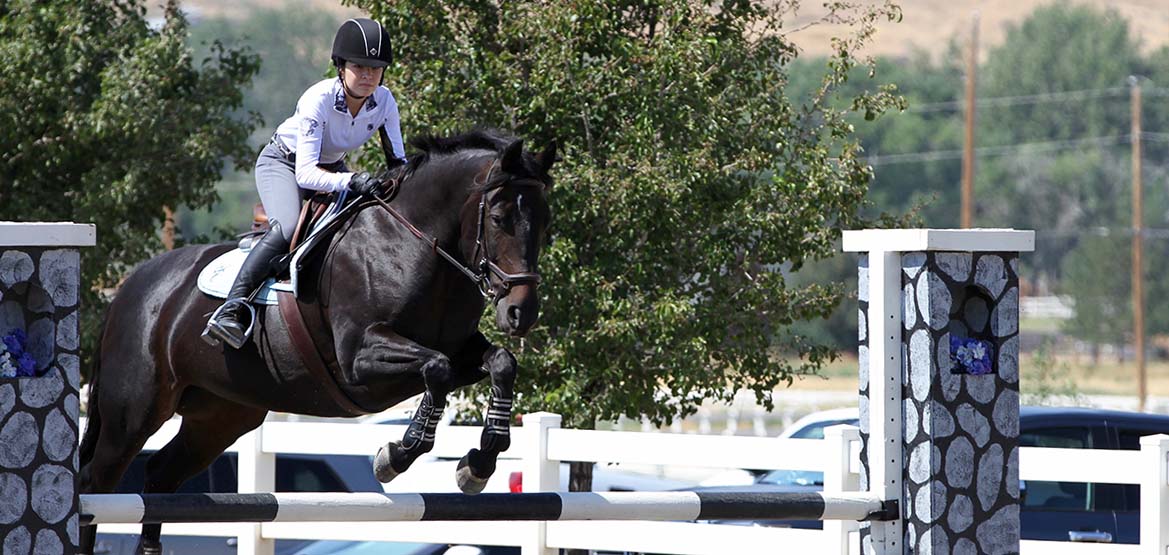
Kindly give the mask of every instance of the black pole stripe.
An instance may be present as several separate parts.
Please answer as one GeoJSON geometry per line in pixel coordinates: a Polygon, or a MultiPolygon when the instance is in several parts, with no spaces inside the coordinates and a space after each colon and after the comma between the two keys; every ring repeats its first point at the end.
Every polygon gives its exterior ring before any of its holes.
{"type": "Polygon", "coordinates": [[[718,519],[767,520],[776,519],[820,519],[824,512],[825,506],[824,498],[816,493],[766,492],[698,492],[700,503],[699,520],[718,519]]]}
{"type": "Polygon", "coordinates": [[[259,493],[253,494],[212,493],[208,494],[143,494],[144,510],[143,523],[263,522],[275,521],[279,506],[276,498],[273,494],[259,493]]]}
{"type": "Polygon", "coordinates": [[[454,521],[477,520],[558,520],[562,513],[563,505],[561,497],[555,493],[527,493],[523,494],[491,493],[470,496],[458,493],[450,494],[428,494],[421,494],[425,504],[424,514],[421,520],[441,520],[454,521]]]}

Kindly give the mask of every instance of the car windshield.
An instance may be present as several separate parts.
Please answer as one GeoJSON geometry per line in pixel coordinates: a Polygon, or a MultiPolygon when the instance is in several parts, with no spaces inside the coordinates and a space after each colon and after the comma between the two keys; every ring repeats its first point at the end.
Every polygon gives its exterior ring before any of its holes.
{"type": "MultiPolygon", "coordinates": [[[[768,472],[757,479],[756,483],[765,484],[806,486],[823,485],[823,473],[815,471],[793,470],[780,469],[768,472]]],[[[799,429],[788,437],[792,439],[823,439],[825,428],[838,425],[857,425],[857,419],[843,419],[829,420],[811,423],[799,429]]]]}

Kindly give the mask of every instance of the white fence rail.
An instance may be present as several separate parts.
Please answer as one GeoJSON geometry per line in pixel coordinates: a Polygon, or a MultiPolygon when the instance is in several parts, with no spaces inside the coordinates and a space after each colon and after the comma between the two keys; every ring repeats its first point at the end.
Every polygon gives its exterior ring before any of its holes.
{"type": "MultiPolygon", "coordinates": [[[[521,546],[524,555],[551,555],[564,548],[699,555],[724,555],[731,545],[736,553],[774,553],[778,544],[793,553],[855,553],[858,549],[856,522],[826,521],[822,531],[673,522],[582,521],[578,522],[481,522],[164,524],[166,535],[237,536],[240,554],[271,555],[276,538],[357,541],[380,541],[521,546]]],[[[524,416],[524,426],[514,430],[512,447],[503,457],[521,459],[524,492],[559,490],[559,462],[568,461],[728,468],[812,470],[825,472],[825,491],[855,491],[858,483],[859,436],[856,428],[843,426],[828,429],[826,440],[813,440],[573,430],[560,428],[560,416],[540,412],[524,416]]],[[[1021,480],[1139,484],[1141,488],[1141,543],[1137,545],[1086,544],[1023,540],[1023,555],[1166,555],[1169,538],[1169,434],[1143,438],[1141,451],[1116,451],[1021,448],[1019,460],[1021,480]]],[[[402,437],[405,426],[269,422],[228,449],[239,453],[239,492],[244,493],[271,491],[274,487],[275,455],[281,453],[369,455],[388,440],[402,437]]],[[[481,428],[452,426],[439,430],[433,456],[459,458],[478,443],[481,428]]],[[[147,449],[160,449],[177,431],[178,421],[170,421],[146,444],[147,449]]],[[[139,533],[140,525],[101,525],[102,533],[139,533]]]]}

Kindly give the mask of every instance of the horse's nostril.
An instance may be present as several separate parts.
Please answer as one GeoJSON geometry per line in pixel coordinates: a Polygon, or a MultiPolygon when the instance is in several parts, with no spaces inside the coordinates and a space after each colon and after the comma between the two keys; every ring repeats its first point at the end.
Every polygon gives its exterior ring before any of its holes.
{"type": "Polygon", "coordinates": [[[510,323],[514,325],[519,323],[521,315],[520,308],[514,305],[509,307],[507,311],[510,323]]]}

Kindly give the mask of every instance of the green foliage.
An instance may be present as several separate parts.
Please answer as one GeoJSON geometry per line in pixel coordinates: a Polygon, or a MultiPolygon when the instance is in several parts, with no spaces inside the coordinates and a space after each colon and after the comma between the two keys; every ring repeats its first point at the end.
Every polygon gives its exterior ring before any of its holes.
{"type": "MultiPolygon", "coordinates": [[[[1169,74],[1158,68],[1154,58],[1143,58],[1125,20],[1115,12],[1082,5],[1054,4],[1037,10],[1020,25],[1009,28],[1005,43],[991,50],[988,61],[981,70],[980,93],[983,97],[1017,97],[1038,94],[1036,101],[1020,101],[979,111],[978,145],[1015,147],[1015,154],[980,160],[975,195],[980,198],[978,217],[982,225],[1040,229],[1054,239],[1028,258],[1041,278],[1058,282],[1063,259],[1082,234],[1099,227],[1119,231],[1131,225],[1131,176],[1129,76],[1144,76],[1143,85],[1169,86],[1169,74]],[[1017,147],[1032,143],[1045,143],[1041,151],[1017,147]],[[1044,96],[1067,91],[1086,91],[1080,95],[1044,96]]],[[[1144,131],[1169,129],[1169,113],[1160,101],[1145,99],[1144,131]]],[[[1169,208],[1151,187],[1146,190],[1146,225],[1164,227],[1169,208]]],[[[1155,172],[1167,159],[1158,150],[1146,148],[1145,172],[1155,172]]]]}
{"type": "MultiPolygon", "coordinates": [[[[990,97],[1028,95],[1064,91],[1125,87],[1128,76],[1141,73],[1142,64],[1135,38],[1130,35],[1127,22],[1115,11],[1074,4],[1052,4],[1035,10],[1021,25],[1008,27],[1006,41],[991,50],[988,61],[980,73],[980,94],[990,97]]],[[[1019,104],[1008,110],[986,110],[980,126],[981,144],[1010,144],[1043,140],[1072,139],[1116,133],[1128,127],[1128,106],[1123,97],[1121,102],[1078,102],[1062,105],[1045,103],[1019,104]]]]}
{"type": "Polygon", "coordinates": [[[1131,252],[1128,237],[1087,237],[1064,259],[1066,280],[1065,291],[1074,299],[1076,317],[1065,322],[1064,331],[1075,337],[1096,343],[1121,344],[1130,328],[1132,319],[1131,303],[1127,302],[1131,294],[1131,281],[1130,272],[1131,252]]]}
{"type": "MultiPolygon", "coordinates": [[[[255,114],[258,123],[248,141],[256,152],[269,139],[277,126],[293,113],[300,95],[310,86],[331,72],[330,50],[332,38],[340,21],[335,15],[303,1],[283,3],[279,8],[256,8],[240,19],[209,18],[192,25],[188,42],[197,59],[211,53],[217,42],[232,49],[253,52],[264,61],[250,84],[242,88],[244,102],[232,112],[237,115],[255,114]]],[[[252,206],[259,201],[250,165],[245,171],[228,172],[217,185],[216,190],[220,200],[214,206],[178,210],[176,218],[181,237],[191,242],[204,242],[230,236],[247,229],[252,216],[252,206]]]]}
{"type": "Polygon", "coordinates": [[[88,341],[82,350],[92,353],[93,332],[102,311],[98,292],[114,286],[129,267],[162,249],[158,234],[166,206],[207,206],[216,199],[211,185],[220,177],[225,159],[241,164],[252,162],[245,140],[254,121],[229,115],[242,101],[240,89],[257,70],[258,60],[246,52],[213,46],[210,59],[196,64],[185,44],[187,24],[173,2],[167,6],[165,26],[157,30],[148,27],[142,3],[130,0],[75,2],[63,0],[8,2],[0,5],[0,86],[0,149],[5,153],[0,174],[0,219],[23,221],[72,221],[97,223],[97,247],[83,252],[84,301],[87,306],[82,325],[88,341]]]}
{"type": "Polygon", "coordinates": [[[1045,341],[1034,352],[1027,372],[1024,373],[1021,383],[1021,403],[1027,405],[1068,405],[1075,406],[1084,404],[1085,400],[1078,386],[1072,378],[1067,364],[1058,362],[1052,352],[1052,346],[1049,341],[1045,341]]]}
{"type": "Polygon", "coordinates": [[[244,89],[243,111],[259,114],[261,121],[252,138],[252,144],[257,147],[266,142],[277,125],[293,113],[300,95],[310,86],[323,78],[331,70],[330,51],[332,38],[341,21],[334,15],[303,1],[283,3],[279,8],[257,8],[242,19],[208,18],[191,27],[189,43],[197,55],[210,52],[217,41],[228,47],[252,51],[263,60],[263,65],[253,79],[250,87],[244,89]]]}
{"type": "Polygon", "coordinates": [[[834,3],[832,17],[852,24],[853,34],[833,42],[837,54],[822,64],[816,84],[796,101],[787,92],[789,66],[798,53],[782,32],[794,3],[655,1],[595,2],[586,0],[509,2],[415,0],[391,3],[354,1],[389,28],[400,61],[386,77],[400,101],[406,135],[424,132],[446,133],[476,124],[512,129],[536,147],[555,138],[563,145],[563,160],[554,170],[552,241],[542,258],[542,324],[515,349],[524,372],[518,384],[523,410],[547,410],[564,413],[568,425],[583,426],[625,415],[661,421],[693,413],[703,398],[729,401],[736,390],[747,387],[769,405],[771,391],[798,373],[811,373],[834,354],[829,348],[792,332],[792,322],[827,315],[841,299],[841,290],[826,283],[791,287],[780,268],[798,269],[806,262],[834,255],[839,229],[875,225],[859,216],[872,175],[860,154],[849,113],[874,118],[898,102],[889,90],[872,87],[859,95],[838,92],[861,63],[854,54],[880,20],[900,17],[895,6],[860,7],[834,3]],[[795,363],[770,354],[774,346],[801,356],[795,363]]]}

